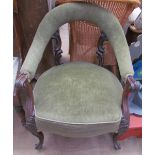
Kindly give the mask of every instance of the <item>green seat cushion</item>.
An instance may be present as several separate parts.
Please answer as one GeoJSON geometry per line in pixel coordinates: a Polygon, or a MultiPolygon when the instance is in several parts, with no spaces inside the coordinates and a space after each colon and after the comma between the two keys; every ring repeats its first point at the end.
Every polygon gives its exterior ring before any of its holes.
{"type": "Polygon", "coordinates": [[[117,78],[109,71],[103,68],[93,64],[81,62],[75,62],[53,67],[41,75],[36,84],[34,90],[34,97],[35,109],[36,123],[38,128],[43,130],[47,129],[52,132],[66,136],[76,137],[83,136],[89,136],[98,135],[107,132],[113,132],[117,131],[119,126],[120,120],[122,115],[121,110],[122,90],[123,90],[121,85],[117,78]]]}

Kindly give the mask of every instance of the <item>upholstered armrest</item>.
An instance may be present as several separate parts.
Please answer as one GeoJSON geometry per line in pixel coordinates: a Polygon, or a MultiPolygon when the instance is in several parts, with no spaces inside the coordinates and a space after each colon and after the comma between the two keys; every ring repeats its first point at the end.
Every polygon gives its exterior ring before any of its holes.
{"type": "Polygon", "coordinates": [[[133,75],[133,69],[131,61],[129,49],[126,40],[124,33],[120,24],[117,18],[111,13],[105,9],[95,5],[82,3],[66,3],[55,8],[48,12],[44,18],[43,19],[38,28],[32,43],[25,60],[21,69],[21,73],[29,73],[28,78],[31,79],[33,78],[37,69],[39,63],[41,59],[45,48],[51,37],[61,25],[65,24],[65,23],[77,20],[82,20],[89,21],[97,25],[103,30],[111,44],[114,50],[117,60],[120,72],[122,79],[125,79],[127,75],[133,75]]]}

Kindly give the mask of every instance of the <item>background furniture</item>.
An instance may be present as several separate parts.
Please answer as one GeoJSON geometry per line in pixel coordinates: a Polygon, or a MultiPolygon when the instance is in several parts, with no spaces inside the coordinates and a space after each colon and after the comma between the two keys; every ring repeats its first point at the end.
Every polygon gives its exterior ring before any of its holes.
{"type": "Polygon", "coordinates": [[[143,137],[142,136],[142,117],[139,117],[134,115],[130,115],[130,122],[129,129],[124,133],[118,137],[118,140],[122,140],[126,139],[130,137],[134,137],[132,136],[139,138],[143,137]]]}
{"type": "Polygon", "coordinates": [[[24,44],[24,37],[22,28],[20,19],[19,14],[19,12],[17,0],[14,0],[13,3],[13,22],[14,20],[13,25],[14,39],[13,46],[14,44],[13,49],[14,47],[13,52],[14,58],[15,56],[22,60],[23,62],[24,58],[24,54],[23,52],[24,44]]]}
{"type": "MultiPolygon", "coordinates": [[[[70,50],[69,48],[70,57],[71,61],[76,61],[81,60],[94,63],[97,63],[96,55],[98,40],[101,34],[100,29],[95,25],[91,23],[84,21],[76,21],[70,23],[70,50]]],[[[57,0],[55,5],[60,5],[64,3],[71,2],[79,2],[95,4],[104,8],[108,10],[114,14],[118,19],[122,26],[124,26],[127,21],[129,16],[133,10],[135,8],[140,4],[140,0],[57,0]]],[[[104,47],[105,51],[104,53],[103,62],[104,66],[110,69],[113,73],[119,77],[119,71],[118,73],[117,62],[112,48],[109,43],[110,42],[105,41],[104,43],[104,47]]]]}
{"type": "Polygon", "coordinates": [[[132,43],[137,41],[137,37],[141,35],[142,34],[142,30],[137,30],[135,26],[134,25],[130,25],[127,31],[126,36],[129,47],[131,44],[132,43]]]}
{"type": "Polygon", "coordinates": [[[139,58],[140,58],[140,57],[142,54],[142,34],[140,35],[135,39],[136,41],[131,43],[129,47],[130,51],[130,53],[132,61],[134,61],[139,58]]]}
{"type": "Polygon", "coordinates": [[[136,42],[137,41],[137,37],[141,34],[142,34],[142,0],[141,3],[139,7],[135,9],[134,10],[130,16],[129,17],[129,24],[128,22],[129,26],[128,31],[127,30],[126,36],[128,44],[129,46],[132,42],[136,42]]]}
{"type": "MultiPolygon", "coordinates": [[[[14,57],[19,57],[21,61],[20,66],[21,66],[26,57],[27,53],[32,41],[38,26],[44,16],[48,11],[48,9],[47,0],[40,0],[42,1],[34,0],[13,0],[13,20],[14,40],[13,45],[14,45],[13,49],[13,53],[14,57]]],[[[54,59],[52,49],[52,45],[51,41],[50,41],[46,49],[39,67],[35,76],[36,79],[46,70],[52,66],[54,65],[54,59]]]]}

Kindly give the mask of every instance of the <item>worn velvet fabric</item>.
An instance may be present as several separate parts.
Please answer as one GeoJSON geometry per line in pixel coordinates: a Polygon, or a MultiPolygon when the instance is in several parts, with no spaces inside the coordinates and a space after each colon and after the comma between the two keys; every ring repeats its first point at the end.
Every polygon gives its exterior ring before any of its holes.
{"type": "Polygon", "coordinates": [[[76,137],[97,135],[109,132],[116,132],[118,129],[122,114],[121,111],[122,87],[120,83],[116,77],[112,73],[105,69],[96,65],[88,63],[80,62],[76,62],[74,63],[70,63],[54,67],[50,69],[41,75],[36,84],[34,90],[34,95],[35,109],[36,121],[38,129],[48,130],[48,131],[66,136],[76,137]]]}
{"type": "Polygon", "coordinates": [[[21,69],[21,72],[24,72],[29,73],[29,77],[31,80],[34,76],[39,63],[42,57],[45,48],[51,37],[62,24],[76,20],[84,20],[89,21],[96,24],[97,25],[102,29],[100,30],[104,29],[104,31],[108,38],[114,50],[117,60],[120,72],[121,75],[123,79],[125,79],[127,75],[133,75],[133,70],[130,55],[129,50],[124,33],[120,24],[118,20],[113,14],[102,8],[95,5],[90,4],[78,3],[68,3],[61,5],[53,9],[48,13],[46,15],[43,19],[39,26],[27,55],[25,60],[21,69]]]}

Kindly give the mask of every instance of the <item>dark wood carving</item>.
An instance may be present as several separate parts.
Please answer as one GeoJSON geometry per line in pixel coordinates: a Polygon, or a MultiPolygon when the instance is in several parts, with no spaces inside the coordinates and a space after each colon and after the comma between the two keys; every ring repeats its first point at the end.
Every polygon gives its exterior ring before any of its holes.
{"type": "Polygon", "coordinates": [[[59,31],[58,29],[52,37],[53,54],[54,54],[55,65],[60,65],[61,63],[60,58],[61,60],[62,55],[60,54],[62,54],[61,45],[62,43],[61,42],[60,33],[59,35],[59,31]]]}
{"type": "Polygon", "coordinates": [[[109,41],[108,40],[104,32],[101,32],[101,35],[98,41],[97,48],[97,53],[96,51],[98,61],[98,65],[101,66],[103,66],[104,62],[103,63],[103,58],[105,50],[104,46],[103,46],[105,41],[109,41]]]}
{"type": "Polygon", "coordinates": [[[14,39],[14,47],[15,45],[16,49],[14,49],[14,55],[20,58],[22,61],[22,63],[24,59],[23,50],[25,42],[24,35],[23,36],[23,31],[20,18],[19,13],[18,5],[17,0],[13,0],[13,23],[14,37],[15,41],[14,39]]]}
{"type": "MultiPolygon", "coordinates": [[[[19,75],[16,81],[16,88],[17,90],[24,89],[25,93],[26,91],[27,96],[25,106],[25,125],[24,123],[25,128],[29,131],[35,136],[39,138],[39,142],[40,143],[36,144],[35,148],[37,149],[41,149],[43,144],[44,138],[44,136],[42,132],[37,130],[36,124],[35,122],[34,105],[33,94],[32,87],[28,80],[27,75],[28,74],[19,74],[19,75]]],[[[23,109],[22,107],[21,109],[23,109]]]]}
{"type": "Polygon", "coordinates": [[[129,76],[128,75],[127,80],[124,87],[122,99],[122,106],[121,104],[122,112],[122,116],[121,121],[119,127],[119,129],[117,133],[114,133],[113,137],[114,147],[116,150],[121,149],[120,145],[117,140],[117,137],[122,134],[127,130],[128,130],[130,121],[130,116],[129,109],[128,100],[128,96],[131,90],[132,91],[138,91],[140,88],[138,84],[135,79],[131,76],[129,76]]]}
{"type": "Polygon", "coordinates": [[[21,100],[21,98],[19,94],[19,89],[16,89],[16,87],[14,91],[13,98],[14,108],[16,112],[21,120],[22,125],[25,126],[26,122],[25,116],[25,112],[21,103],[22,103],[21,100]]]}
{"type": "Polygon", "coordinates": [[[26,123],[25,128],[31,132],[34,136],[38,137],[39,141],[39,143],[37,144],[35,144],[35,149],[40,150],[38,149],[42,149],[43,142],[44,140],[44,136],[42,132],[40,130],[38,133],[35,121],[35,116],[34,115],[30,115],[26,120],[26,123]]]}

